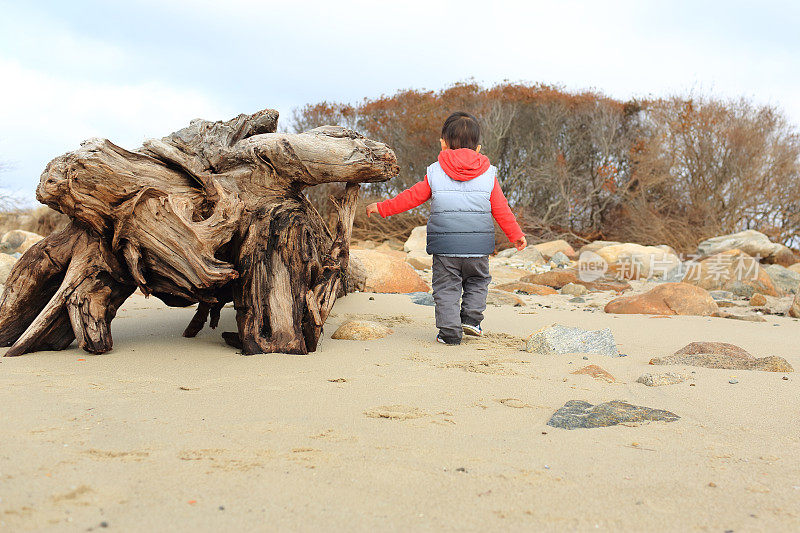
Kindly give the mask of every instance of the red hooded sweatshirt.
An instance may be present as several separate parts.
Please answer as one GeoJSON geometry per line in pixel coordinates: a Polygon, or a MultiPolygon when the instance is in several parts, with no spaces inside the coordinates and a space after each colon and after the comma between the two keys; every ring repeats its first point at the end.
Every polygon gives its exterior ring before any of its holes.
{"type": "MultiPolygon", "coordinates": [[[[481,175],[489,169],[490,163],[486,156],[470,149],[462,148],[461,149],[441,151],[438,157],[438,162],[445,173],[454,180],[463,181],[468,181],[481,175]]],[[[383,218],[415,208],[431,198],[431,189],[426,175],[423,181],[417,183],[391,199],[386,200],[377,204],[378,212],[383,218]]],[[[515,242],[524,235],[514,216],[500,187],[499,182],[495,179],[494,187],[490,195],[491,211],[494,218],[502,230],[511,242],[515,242]]]]}

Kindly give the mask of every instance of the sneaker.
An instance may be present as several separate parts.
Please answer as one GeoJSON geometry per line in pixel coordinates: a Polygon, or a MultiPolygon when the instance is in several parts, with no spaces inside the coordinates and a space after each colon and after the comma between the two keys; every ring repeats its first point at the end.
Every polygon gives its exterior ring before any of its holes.
{"type": "Polygon", "coordinates": [[[458,345],[460,344],[460,340],[447,340],[442,337],[439,333],[436,338],[436,342],[447,345],[458,345]]]}
{"type": "Polygon", "coordinates": [[[462,324],[462,329],[465,334],[473,336],[477,336],[479,337],[483,335],[482,329],[480,325],[474,326],[476,325],[462,324]]]}

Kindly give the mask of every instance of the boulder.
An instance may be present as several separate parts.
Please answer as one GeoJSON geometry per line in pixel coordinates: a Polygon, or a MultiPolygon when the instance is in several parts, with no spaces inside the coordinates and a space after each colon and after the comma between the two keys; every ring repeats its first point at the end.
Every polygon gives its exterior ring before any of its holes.
{"type": "Polygon", "coordinates": [[[773,356],[761,358],[756,358],[743,349],[733,344],[718,342],[693,342],[669,356],[653,358],[650,362],[651,365],[685,365],[721,369],[746,370],[756,370],[778,372],[792,372],[793,368],[784,358],[773,356]]]}
{"type": "Polygon", "coordinates": [[[416,269],[423,270],[432,268],[432,256],[426,252],[427,240],[427,226],[419,226],[414,228],[403,246],[403,251],[407,253],[406,261],[416,269]]]}
{"type": "Polygon", "coordinates": [[[790,271],[800,274],[800,263],[796,263],[787,267],[790,271]]]}
{"type": "Polygon", "coordinates": [[[551,259],[556,253],[561,252],[569,258],[574,260],[578,255],[571,245],[562,239],[535,244],[531,246],[537,250],[547,259],[551,259]]]}
{"type": "Polygon", "coordinates": [[[8,254],[0,253],[0,284],[5,284],[6,281],[17,260],[16,258],[8,254]]]}
{"type": "Polygon", "coordinates": [[[353,254],[351,249],[351,252],[348,263],[347,288],[347,292],[364,291],[367,277],[367,272],[363,262],[358,257],[353,254]]]}
{"type": "Polygon", "coordinates": [[[493,281],[500,283],[518,281],[522,278],[530,275],[530,271],[518,268],[511,267],[500,264],[498,260],[490,258],[489,265],[490,271],[493,281]]]}
{"type": "Polygon", "coordinates": [[[617,241],[609,241],[597,240],[599,241],[594,241],[583,246],[579,249],[578,254],[579,256],[585,252],[592,252],[596,253],[600,249],[607,246],[614,245],[623,244],[617,241]]]}
{"type": "Polygon", "coordinates": [[[780,265],[778,264],[771,264],[763,267],[776,287],[785,293],[790,294],[796,294],[800,285],[800,271],[796,271],[780,265]]]}
{"type": "Polygon", "coordinates": [[[719,311],[718,305],[707,291],[699,287],[685,283],[665,283],[656,286],[646,293],[614,299],[605,306],[605,313],[622,314],[684,315],[701,316],[711,316],[719,311]]]}
{"type": "Polygon", "coordinates": [[[780,249],[764,259],[764,263],[780,265],[786,267],[797,264],[800,260],[793,250],[783,245],[782,244],[780,249]]]}
{"type": "Polygon", "coordinates": [[[760,307],[767,305],[767,301],[766,297],[762,294],[758,293],[754,293],[752,297],[750,298],[749,302],[749,306],[760,307]]]}
{"type": "Polygon", "coordinates": [[[398,293],[427,292],[430,288],[409,264],[402,260],[376,250],[351,250],[351,257],[356,257],[362,264],[366,274],[364,291],[380,293],[398,293]]]}
{"type": "Polygon", "coordinates": [[[637,382],[651,387],[668,385],[681,383],[687,379],[685,374],[670,372],[663,372],[661,373],[646,373],[640,376],[636,381],[637,382]]]}
{"type": "Polygon", "coordinates": [[[579,278],[577,274],[574,270],[558,270],[528,275],[520,279],[520,281],[530,283],[545,285],[553,288],[560,289],[570,283],[582,285],[591,291],[610,291],[621,292],[631,289],[631,285],[625,281],[605,280],[601,279],[592,281],[585,281],[579,278]]]}
{"type": "Polygon", "coordinates": [[[418,226],[411,230],[410,235],[403,246],[403,251],[408,253],[411,252],[426,252],[427,240],[427,226],[418,226]]]}
{"type": "Polygon", "coordinates": [[[682,282],[694,284],[707,290],[726,290],[738,295],[749,298],[756,291],[768,296],[780,296],[781,292],[775,286],[767,271],[752,257],[738,249],[733,249],[708,257],[697,263],[692,264],[682,282]]]}
{"type": "Polygon", "coordinates": [[[559,251],[550,258],[550,262],[551,266],[559,267],[563,267],[569,265],[571,261],[569,257],[563,253],[559,251]]]}
{"type": "Polygon", "coordinates": [[[513,255],[517,253],[517,249],[514,246],[499,251],[496,255],[497,258],[509,258],[513,256],[513,255]]]}
{"type": "Polygon", "coordinates": [[[555,289],[559,289],[570,283],[580,283],[576,273],[570,270],[557,270],[534,274],[524,277],[519,281],[530,283],[549,286],[555,289]]]}
{"type": "Polygon", "coordinates": [[[595,251],[608,265],[608,273],[618,279],[639,279],[662,278],[675,267],[681,264],[680,257],[655,246],[644,246],[633,243],[622,243],[603,247],[595,251]]]}
{"type": "Polygon", "coordinates": [[[575,371],[570,374],[583,375],[588,375],[595,379],[605,381],[611,383],[616,382],[616,380],[613,375],[612,375],[601,367],[597,365],[592,364],[575,371]]]}
{"type": "Polygon", "coordinates": [[[358,341],[379,339],[391,334],[392,330],[378,323],[364,320],[349,320],[341,325],[332,335],[332,339],[347,340],[360,340],[358,341]]]}
{"type": "Polygon", "coordinates": [[[800,318],[800,292],[797,293],[799,294],[795,294],[794,298],[788,312],[788,315],[794,318],[800,318]]]}
{"type": "Polygon", "coordinates": [[[652,421],[659,421],[670,422],[680,419],[678,415],[668,411],[633,405],[622,401],[611,401],[596,405],[584,401],[570,400],[555,412],[547,423],[548,426],[572,430],[572,429],[606,427],[622,424],[629,425],[652,421]]]}
{"type": "Polygon", "coordinates": [[[559,294],[556,290],[551,287],[544,285],[540,285],[518,281],[516,282],[505,283],[494,287],[496,289],[514,293],[516,292],[528,295],[541,295],[539,296],[559,294]]]}
{"type": "Polygon", "coordinates": [[[542,265],[546,263],[546,260],[540,251],[533,246],[528,246],[524,250],[518,251],[509,258],[512,263],[520,263],[526,266],[535,265],[542,265]]]}
{"type": "Polygon", "coordinates": [[[12,254],[16,252],[23,254],[32,246],[44,238],[40,235],[31,232],[20,230],[13,230],[4,234],[0,242],[0,252],[8,254],[12,254]]]}
{"type": "Polygon", "coordinates": [[[575,283],[569,283],[561,288],[561,294],[565,295],[576,296],[580,296],[584,295],[589,292],[587,288],[581,284],[575,283]]]}
{"type": "Polygon", "coordinates": [[[618,358],[619,354],[613,335],[609,328],[595,331],[555,324],[538,331],[529,336],[526,341],[526,351],[545,355],[578,353],[604,355],[618,358]]]}
{"type": "Polygon", "coordinates": [[[729,291],[717,290],[710,290],[709,293],[715,301],[721,301],[730,300],[735,297],[734,293],[729,291]]]}
{"type": "Polygon", "coordinates": [[[433,256],[424,252],[413,251],[408,253],[405,260],[409,264],[416,269],[421,270],[431,269],[432,267],[433,256]]]}
{"type": "Polygon", "coordinates": [[[753,230],[746,230],[741,232],[709,238],[698,245],[697,252],[701,257],[706,257],[736,249],[750,256],[766,260],[771,258],[773,262],[781,256],[786,257],[786,247],[778,243],[774,243],[763,233],[753,230]]]}
{"type": "Polygon", "coordinates": [[[525,302],[517,296],[509,292],[493,289],[489,289],[487,297],[487,305],[492,305],[499,306],[508,305],[516,307],[525,306],[525,302]]]}

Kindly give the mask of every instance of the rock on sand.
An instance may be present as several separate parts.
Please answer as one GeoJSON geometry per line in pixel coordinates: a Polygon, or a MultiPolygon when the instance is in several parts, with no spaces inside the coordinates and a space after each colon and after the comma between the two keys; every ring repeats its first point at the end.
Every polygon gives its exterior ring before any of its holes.
{"type": "Polygon", "coordinates": [[[778,372],[792,372],[793,368],[783,357],[771,356],[757,359],[745,350],[733,344],[718,342],[693,342],[669,356],[653,358],[650,362],[651,365],[682,365],[697,366],[709,368],[743,370],[756,370],[778,372]]]}
{"type": "Polygon", "coordinates": [[[686,376],[683,374],[671,372],[664,372],[660,373],[646,373],[640,376],[636,381],[637,382],[651,387],[668,385],[680,383],[686,381],[686,376]]]}
{"type": "Polygon", "coordinates": [[[614,299],[605,306],[605,313],[622,314],[684,315],[709,316],[719,312],[718,305],[707,291],[699,287],[685,283],[664,283],[642,294],[614,299]]]}
{"type": "Polygon", "coordinates": [[[708,290],[728,290],[740,296],[751,297],[754,292],[759,292],[768,296],[781,296],[780,292],[775,286],[768,273],[754,258],[738,249],[733,249],[712,256],[705,259],[689,268],[683,280],[684,282],[693,284],[708,290]]]}
{"type": "Polygon", "coordinates": [[[517,292],[529,295],[541,295],[541,296],[558,294],[558,291],[551,287],[544,285],[542,285],[518,281],[503,284],[495,286],[495,289],[511,292],[517,292]]]}
{"type": "Polygon", "coordinates": [[[340,326],[333,334],[331,338],[342,340],[372,340],[382,338],[392,333],[392,330],[378,323],[364,320],[349,320],[340,326]]]}
{"type": "Polygon", "coordinates": [[[429,287],[409,264],[402,260],[376,250],[350,250],[351,255],[359,260],[363,266],[366,274],[365,285],[365,291],[380,293],[398,293],[427,292],[429,287]]]}
{"type": "Polygon", "coordinates": [[[618,358],[619,354],[613,335],[609,328],[595,331],[587,330],[581,328],[565,326],[560,324],[555,324],[531,334],[526,341],[526,351],[546,355],[578,353],[604,355],[618,358]]]}
{"type": "Polygon", "coordinates": [[[659,421],[670,422],[680,419],[678,415],[668,411],[633,405],[622,401],[611,401],[596,405],[584,401],[570,400],[555,412],[547,423],[549,426],[566,429],[592,428],[605,427],[623,424],[636,424],[651,421],[659,421]]]}
{"type": "Polygon", "coordinates": [[[556,253],[561,252],[570,259],[574,259],[577,258],[577,254],[571,245],[562,239],[551,241],[535,244],[530,246],[538,251],[548,260],[552,258],[556,253]]]}
{"type": "Polygon", "coordinates": [[[757,256],[769,263],[790,264],[798,262],[794,259],[794,254],[784,245],[771,242],[769,238],[764,234],[754,230],[746,230],[741,232],[714,237],[701,242],[698,246],[697,253],[701,256],[710,256],[736,249],[751,256],[757,256]]]}

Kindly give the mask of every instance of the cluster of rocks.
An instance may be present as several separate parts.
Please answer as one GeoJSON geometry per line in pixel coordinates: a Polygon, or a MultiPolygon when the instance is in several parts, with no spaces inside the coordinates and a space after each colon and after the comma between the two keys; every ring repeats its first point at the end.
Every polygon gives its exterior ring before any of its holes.
{"type": "Polygon", "coordinates": [[[43,237],[34,233],[21,230],[13,230],[4,234],[0,239],[0,285],[4,285],[18,259],[29,249],[35,244],[40,241],[43,237]]]}
{"type": "MultiPolygon", "coordinates": [[[[576,250],[565,240],[557,240],[530,245],[520,252],[510,247],[489,258],[493,285],[489,297],[490,305],[525,305],[526,301],[518,296],[548,296],[560,294],[570,297],[569,304],[582,304],[589,293],[610,292],[619,296],[611,301],[591,303],[592,309],[605,303],[604,312],[618,314],[683,315],[712,316],[758,321],[764,321],[763,315],[787,315],[800,319],[800,259],[787,246],[771,242],[765,234],[751,230],[704,240],[689,260],[685,260],[668,245],[649,246],[611,241],[593,241],[576,250]]],[[[382,244],[358,243],[353,246],[351,271],[357,272],[355,289],[385,293],[428,292],[433,257],[426,253],[426,227],[414,228],[405,243],[388,241],[382,244]]]]}

